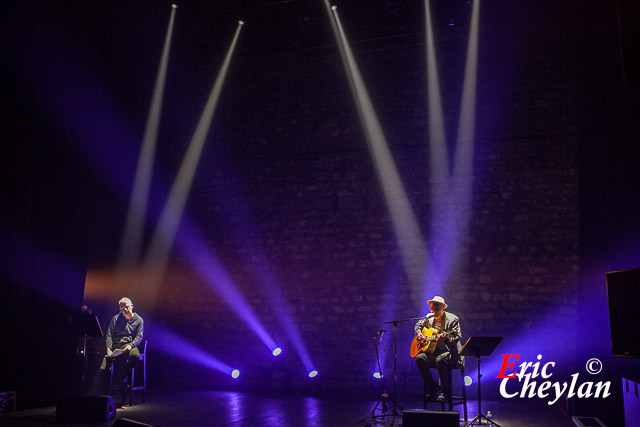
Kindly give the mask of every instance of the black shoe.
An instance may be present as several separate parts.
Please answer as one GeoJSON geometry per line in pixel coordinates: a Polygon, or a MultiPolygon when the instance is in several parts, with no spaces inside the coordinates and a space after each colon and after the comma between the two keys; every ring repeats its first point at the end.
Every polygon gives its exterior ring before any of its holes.
{"type": "Polygon", "coordinates": [[[441,393],[437,396],[436,401],[442,403],[446,403],[449,401],[443,393],[441,393]]]}

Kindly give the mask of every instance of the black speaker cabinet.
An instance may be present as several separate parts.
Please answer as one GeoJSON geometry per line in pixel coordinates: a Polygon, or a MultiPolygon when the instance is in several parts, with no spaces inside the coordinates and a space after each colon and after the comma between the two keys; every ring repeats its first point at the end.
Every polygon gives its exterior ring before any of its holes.
{"type": "Polygon", "coordinates": [[[420,410],[404,410],[402,418],[402,427],[460,427],[460,419],[459,412],[455,411],[442,411],[420,410]]]}
{"type": "Polygon", "coordinates": [[[117,409],[113,399],[109,396],[70,396],[59,399],[56,411],[56,422],[100,422],[112,419],[115,417],[117,409]]]}
{"type": "Polygon", "coordinates": [[[606,272],[607,291],[612,347],[613,356],[640,358],[640,330],[637,326],[637,321],[640,316],[640,306],[637,302],[640,298],[640,268],[626,270],[606,272]]]}

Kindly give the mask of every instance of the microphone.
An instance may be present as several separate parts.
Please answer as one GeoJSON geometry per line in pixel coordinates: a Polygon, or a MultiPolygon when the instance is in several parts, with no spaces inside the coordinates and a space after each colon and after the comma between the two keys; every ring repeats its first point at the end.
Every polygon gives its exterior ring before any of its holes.
{"type": "Polygon", "coordinates": [[[379,336],[380,336],[382,340],[382,338],[383,334],[388,331],[384,329],[381,329],[377,331],[373,338],[374,338],[374,341],[378,335],[379,336]]]}
{"type": "Polygon", "coordinates": [[[379,339],[379,344],[384,352],[386,352],[386,348],[383,343],[383,338],[384,334],[386,331],[385,329],[381,329],[378,331],[379,339]]]}

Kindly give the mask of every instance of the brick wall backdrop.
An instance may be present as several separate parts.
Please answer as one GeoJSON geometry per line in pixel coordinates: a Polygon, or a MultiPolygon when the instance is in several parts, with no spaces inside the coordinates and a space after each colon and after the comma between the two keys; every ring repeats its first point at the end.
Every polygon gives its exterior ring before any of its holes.
{"type": "MultiPolygon", "coordinates": [[[[379,389],[370,377],[376,366],[372,335],[380,328],[388,329],[382,360],[388,377],[392,364],[391,327],[385,321],[420,316],[417,306],[425,307],[407,283],[391,222],[336,48],[334,45],[235,58],[188,205],[203,235],[272,336],[285,348],[286,357],[275,360],[222,299],[197,276],[182,257],[175,253],[161,296],[169,301],[185,300],[188,310],[181,303],[161,309],[164,324],[177,329],[221,359],[241,366],[244,386],[311,388],[279,322],[283,312],[290,314],[320,374],[313,384],[318,389],[357,392],[379,389]],[[273,276],[287,305],[272,307],[263,280],[273,276]]],[[[566,4],[532,5],[486,5],[482,14],[472,208],[455,214],[467,232],[445,292],[450,311],[460,315],[465,339],[474,335],[505,336],[502,351],[537,354],[542,345],[550,355],[572,359],[574,353],[578,271],[577,128],[572,22],[563,14],[566,4]],[[563,330],[556,335],[564,347],[550,349],[538,330],[560,324],[563,330]]],[[[356,56],[423,234],[427,236],[434,209],[430,196],[424,43],[416,35],[398,41],[362,41],[353,45],[356,56]]],[[[451,160],[458,118],[466,39],[462,37],[437,43],[451,160]]],[[[401,323],[398,332],[400,386],[412,392],[421,387],[418,374],[407,354],[413,324],[401,323]]],[[[185,383],[227,384],[215,375],[195,380],[185,375],[185,383]]],[[[174,158],[181,158],[182,145],[170,149],[174,158]]],[[[198,112],[198,105],[187,104],[183,107],[198,112]]]]}

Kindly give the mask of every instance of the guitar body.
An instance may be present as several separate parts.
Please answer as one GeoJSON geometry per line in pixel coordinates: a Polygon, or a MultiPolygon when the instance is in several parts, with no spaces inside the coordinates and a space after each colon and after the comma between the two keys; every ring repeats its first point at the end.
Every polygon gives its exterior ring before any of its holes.
{"type": "Polygon", "coordinates": [[[429,327],[430,328],[423,328],[421,333],[426,338],[418,340],[415,336],[411,344],[410,353],[411,357],[416,357],[420,353],[426,353],[430,354],[434,352],[436,348],[439,335],[439,331],[433,328],[429,327]]]}

